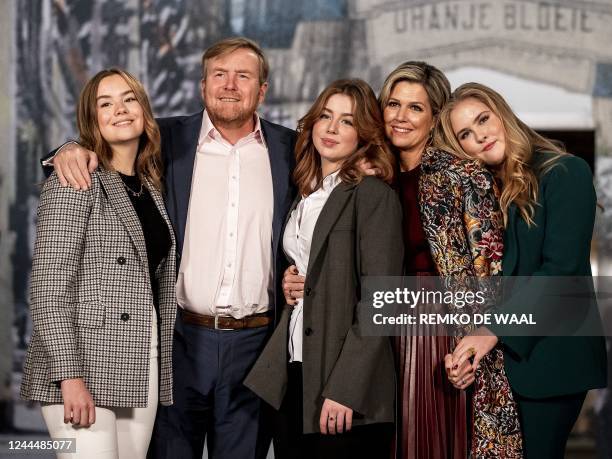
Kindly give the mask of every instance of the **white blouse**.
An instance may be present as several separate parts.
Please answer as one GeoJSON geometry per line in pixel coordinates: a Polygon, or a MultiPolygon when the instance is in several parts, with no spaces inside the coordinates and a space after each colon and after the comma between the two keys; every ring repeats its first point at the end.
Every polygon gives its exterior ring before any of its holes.
{"type": "MultiPolygon", "coordinates": [[[[320,188],[301,200],[291,214],[286,226],[283,238],[283,248],[288,257],[294,261],[300,275],[306,276],[309,260],[312,237],[316,223],[323,208],[333,190],[341,181],[338,177],[338,171],[325,177],[320,188]]],[[[292,311],[289,328],[289,338],[288,345],[290,362],[302,362],[303,326],[303,299],[299,299],[292,311]]]]}

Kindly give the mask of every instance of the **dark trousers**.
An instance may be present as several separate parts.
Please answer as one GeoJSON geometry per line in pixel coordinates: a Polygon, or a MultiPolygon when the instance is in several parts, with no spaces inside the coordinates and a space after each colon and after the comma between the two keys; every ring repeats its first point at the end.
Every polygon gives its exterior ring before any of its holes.
{"type": "Polygon", "coordinates": [[[566,444],[571,431],[577,419],[586,396],[586,391],[578,394],[542,399],[529,399],[514,393],[515,400],[517,401],[523,438],[524,459],[564,459],[566,444]]]}
{"type": "Polygon", "coordinates": [[[269,327],[227,331],[210,329],[194,325],[181,323],[182,333],[175,332],[173,355],[174,377],[174,405],[166,407],[159,406],[149,456],[158,459],[194,458],[201,459],[206,438],[209,459],[254,459],[265,458],[270,444],[271,436],[270,411],[263,409],[264,403],[242,383],[263,348],[269,333],[269,327]]]}
{"type": "Polygon", "coordinates": [[[300,363],[290,363],[288,368],[289,378],[287,391],[280,410],[275,416],[274,425],[274,445],[275,459],[361,459],[389,459],[391,455],[391,446],[394,430],[393,423],[385,423],[355,426],[350,431],[340,434],[333,435],[311,434],[302,434],[303,422],[302,399],[303,392],[302,373],[302,367],[300,363]]]}

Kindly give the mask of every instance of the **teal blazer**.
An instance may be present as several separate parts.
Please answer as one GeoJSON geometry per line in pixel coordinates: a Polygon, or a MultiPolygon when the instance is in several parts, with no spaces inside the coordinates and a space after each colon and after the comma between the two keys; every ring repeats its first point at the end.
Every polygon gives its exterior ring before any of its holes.
{"type": "MultiPolygon", "coordinates": [[[[591,276],[590,259],[590,246],[595,219],[596,199],[591,170],[585,161],[575,156],[567,155],[560,158],[553,167],[539,176],[539,195],[534,217],[535,225],[529,227],[514,204],[510,207],[504,241],[503,276],[591,276]]],[[[503,336],[503,327],[491,326],[492,331],[499,337],[504,348],[506,372],[512,389],[524,397],[541,398],[573,394],[596,388],[607,387],[607,363],[605,341],[602,336],[503,336]]],[[[587,306],[581,323],[591,329],[602,329],[596,301],[581,301],[587,306]]],[[[525,308],[525,302],[511,300],[504,312],[529,313],[525,308]]],[[[534,160],[536,171],[540,163],[551,157],[551,153],[535,153],[534,160]]],[[[585,333],[578,327],[573,334],[578,335],[585,333]]]]}

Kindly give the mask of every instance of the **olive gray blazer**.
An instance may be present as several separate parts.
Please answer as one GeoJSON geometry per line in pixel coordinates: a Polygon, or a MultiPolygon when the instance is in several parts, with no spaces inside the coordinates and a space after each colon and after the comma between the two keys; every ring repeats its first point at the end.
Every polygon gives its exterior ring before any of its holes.
{"type": "MultiPolygon", "coordinates": [[[[319,419],[324,399],[329,398],[354,410],[354,425],[394,421],[395,375],[390,338],[362,336],[358,323],[356,310],[360,295],[360,276],[397,276],[402,274],[403,246],[401,227],[402,211],[397,195],[393,190],[377,178],[365,177],[358,185],[341,183],[334,189],[321,212],[314,229],[304,291],[303,344],[303,433],[319,432],[319,419]]],[[[276,330],[245,381],[245,385],[278,410],[286,393],[288,354],[288,326],[291,308],[286,305],[276,330]]]]}
{"type": "MultiPolygon", "coordinates": [[[[69,187],[62,187],[55,173],[46,181],[41,193],[31,279],[31,310],[34,328],[26,358],[20,396],[26,399],[52,403],[63,403],[59,382],[65,379],[82,377],[97,406],[126,407],[147,407],[149,362],[153,301],[144,236],[138,217],[117,173],[100,169],[92,174],[92,187],[86,191],[77,191],[69,187]]],[[[157,270],[160,342],[160,384],[159,401],[166,405],[172,403],[172,340],[176,311],[175,292],[175,239],[160,192],[147,185],[153,199],[168,227],[172,242],[170,251],[157,270]]]]}

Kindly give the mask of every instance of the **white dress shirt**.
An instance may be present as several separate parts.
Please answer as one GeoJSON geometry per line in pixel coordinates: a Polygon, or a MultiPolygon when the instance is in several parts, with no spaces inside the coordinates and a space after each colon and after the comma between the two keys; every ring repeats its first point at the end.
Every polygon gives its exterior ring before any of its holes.
{"type": "Polygon", "coordinates": [[[256,313],[266,312],[270,306],[270,294],[273,288],[272,224],[274,202],[270,162],[259,119],[255,114],[256,122],[254,131],[233,145],[224,139],[214,126],[205,110],[195,159],[182,257],[176,286],[177,300],[180,307],[193,312],[208,315],[229,315],[235,318],[240,318],[256,313]]]}
{"type": "MultiPolygon", "coordinates": [[[[293,259],[300,275],[306,276],[309,260],[312,238],[316,223],[323,208],[333,190],[341,181],[338,177],[338,171],[325,177],[320,188],[301,200],[291,214],[286,226],[283,238],[283,244],[284,250],[288,257],[293,259]]],[[[289,329],[289,362],[297,361],[302,362],[303,327],[303,299],[299,299],[291,313],[289,329]]]]}

